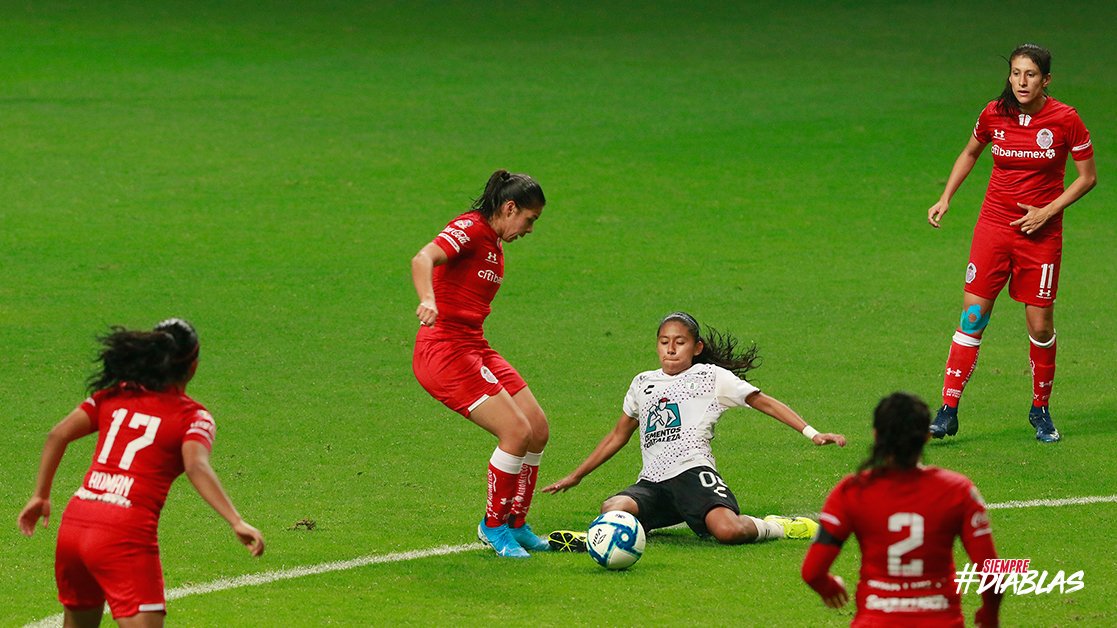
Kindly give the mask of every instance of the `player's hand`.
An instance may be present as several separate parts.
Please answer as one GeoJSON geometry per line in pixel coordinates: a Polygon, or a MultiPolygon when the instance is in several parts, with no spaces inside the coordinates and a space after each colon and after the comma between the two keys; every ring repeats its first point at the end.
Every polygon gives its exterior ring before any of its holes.
{"type": "Polygon", "coordinates": [[[975,612],[975,625],[979,628],[997,628],[999,625],[999,617],[994,613],[989,613],[987,607],[983,606],[975,612]]]}
{"type": "Polygon", "coordinates": [[[940,219],[946,214],[949,209],[949,205],[947,202],[940,200],[928,209],[928,223],[935,228],[940,228],[940,219]]]}
{"type": "Polygon", "coordinates": [[[844,606],[848,603],[849,599],[848,593],[844,585],[843,579],[839,576],[832,576],[836,586],[835,592],[828,596],[823,596],[823,602],[828,608],[838,609],[844,606]]]}
{"type": "Polygon", "coordinates": [[[543,492],[552,494],[565,491],[572,488],[580,483],[581,478],[571,474],[554,483],[551,484],[541,489],[543,492]]]}
{"type": "Polygon", "coordinates": [[[51,507],[50,500],[39,497],[32,497],[21,511],[17,519],[17,522],[21,532],[27,536],[32,536],[35,529],[35,525],[36,521],[41,519],[44,529],[48,526],[51,507]]]}
{"type": "Polygon", "coordinates": [[[813,436],[811,440],[815,445],[820,446],[831,444],[836,444],[843,448],[846,444],[846,439],[844,435],[831,433],[820,433],[813,436]]]}
{"type": "Polygon", "coordinates": [[[422,301],[417,308],[416,315],[421,325],[433,327],[438,315],[438,310],[434,301],[422,301]]]}
{"type": "Polygon", "coordinates": [[[1030,235],[1045,225],[1046,223],[1054,214],[1046,208],[1041,208],[1021,203],[1017,203],[1018,207],[1024,210],[1027,213],[1022,217],[1010,223],[1010,226],[1014,226],[1019,227],[1022,232],[1030,235]]]}
{"type": "Polygon", "coordinates": [[[232,525],[233,530],[242,544],[246,546],[250,553],[254,557],[258,557],[264,553],[265,545],[264,540],[260,531],[241,519],[232,525]]]}

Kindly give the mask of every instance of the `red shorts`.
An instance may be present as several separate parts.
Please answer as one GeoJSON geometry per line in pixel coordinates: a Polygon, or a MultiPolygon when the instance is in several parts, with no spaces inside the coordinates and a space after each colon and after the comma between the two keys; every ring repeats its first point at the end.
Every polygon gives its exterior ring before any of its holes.
{"type": "Polygon", "coordinates": [[[1062,246],[1061,232],[1040,236],[1030,236],[1018,231],[995,226],[979,219],[975,227],[966,274],[965,291],[994,301],[1007,282],[1012,300],[1039,307],[1048,307],[1054,304],[1057,292],[1062,246]]]}
{"type": "Polygon", "coordinates": [[[504,390],[513,396],[528,386],[519,373],[482,338],[475,340],[416,340],[413,356],[413,370],[418,381],[429,394],[452,410],[468,418],[471,411],[484,401],[504,390]]]}
{"type": "Polygon", "coordinates": [[[115,529],[87,526],[80,522],[67,521],[64,514],[58,533],[56,552],[55,573],[60,601],[65,608],[72,610],[86,610],[100,607],[106,600],[113,618],[129,617],[144,611],[165,612],[164,582],[156,537],[138,538],[115,529]]]}

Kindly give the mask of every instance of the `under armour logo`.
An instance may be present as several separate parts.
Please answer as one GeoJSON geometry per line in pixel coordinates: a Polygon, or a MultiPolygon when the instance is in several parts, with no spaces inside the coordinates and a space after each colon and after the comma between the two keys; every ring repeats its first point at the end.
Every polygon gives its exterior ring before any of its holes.
{"type": "Polygon", "coordinates": [[[1052,386],[1053,384],[1053,379],[1052,381],[1042,382],[1039,383],[1039,387],[1042,388],[1048,388],[1052,386]]]}
{"type": "Polygon", "coordinates": [[[1005,131],[1000,129],[993,131],[993,140],[1005,140],[1005,131]]]}
{"type": "Polygon", "coordinates": [[[957,369],[953,370],[948,368],[946,369],[946,373],[947,375],[956,376],[961,376],[963,372],[959,369],[957,369]]]}
{"type": "Polygon", "coordinates": [[[488,252],[486,259],[487,262],[495,264],[499,262],[498,261],[496,253],[492,252],[488,252]]]}

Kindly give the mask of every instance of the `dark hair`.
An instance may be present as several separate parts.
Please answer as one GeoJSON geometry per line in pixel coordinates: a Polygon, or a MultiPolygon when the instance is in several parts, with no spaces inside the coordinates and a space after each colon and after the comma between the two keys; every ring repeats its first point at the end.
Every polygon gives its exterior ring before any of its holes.
{"type": "MultiPolygon", "coordinates": [[[[1006,80],[1002,92],[996,101],[996,109],[999,114],[1009,117],[1016,116],[1020,111],[1020,104],[1016,97],[1011,81],[1011,64],[1013,59],[1022,56],[1026,57],[1036,64],[1044,76],[1050,75],[1052,56],[1049,50],[1036,44],[1026,43],[1015,48],[1007,59],[1010,75],[1006,80]]],[[[1043,93],[1047,94],[1046,86],[1043,93]]]]}
{"type": "Polygon", "coordinates": [[[196,331],[190,323],[177,317],[160,322],[152,331],[129,330],[119,326],[110,327],[110,332],[97,338],[102,347],[96,360],[101,364],[99,371],[89,378],[88,387],[90,393],[120,385],[135,385],[151,390],[164,390],[172,384],[186,381],[189,377],[191,366],[199,352],[200,346],[196,331]]]}
{"type": "Polygon", "coordinates": [[[746,373],[761,364],[755,342],[744,349],[738,349],[739,341],[733,336],[708,326],[704,335],[700,333],[699,325],[694,317],[684,311],[676,311],[665,316],[660,322],[657,332],[669,321],[678,321],[684,324],[695,339],[704,343],[703,351],[694,358],[694,363],[708,363],[727,369],[747,382],[746,373]]]}
{"type": "Polygon", "coordinates": [[[481,196],[473,201],[471,209],[478,211],[487,219],[492,218],[498,208],[510,199],[519,207],[525,209],[542,209],[546,202],[543,192],[540,186],[533,178],[526,174],[512,173],[506,170],[501,169],[496,171],[491,175],[481,196]]]}
{"type": "Polygon", "coordinates": [[[896,392],[880,400],[874,412],[873,426],[876,431],[876,439],[871,447],[869,457],[859,466],[858,471],[871,470],[875,472],[888,468],[903,469],[913,468],[918,464],[929,433],[930,421],[930,412],[926,403],[916,395],[904,392],[896,392]]]}

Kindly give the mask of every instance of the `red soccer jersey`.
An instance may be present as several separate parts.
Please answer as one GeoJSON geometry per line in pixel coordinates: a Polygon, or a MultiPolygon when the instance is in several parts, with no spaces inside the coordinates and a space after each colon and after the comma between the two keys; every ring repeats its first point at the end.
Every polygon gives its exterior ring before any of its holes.
{"type": "MultiPolygon", "coordinates": [[[[993,168],[988,188],[979,219],[992,221],[996,225],[1011,229],[1008,224],[1026,214],[1016,203],[1042,207],[1056,198],[1064,191],[1065,168],[1068,154],[1078,161],[1093,157],[1090,134],[1074,108],[1049,97],[1039,112],[1031,115],[1022,113],[1008,118],[996,111],[996,101],[990,102],[980,114],[972,134],[979,142],[992,144],[993,168]]],[[[1061,211],[1044,226],[1043,233],[1061,234],[1062,218],[1061,211]]]]}
{"type": "Polygon", "coordinates": [[[504,271],[504,260],[501,240],[482,215],[475,210],[454,218],[433,241],[449,256],[449,262],[435,267],[433,274],[433,285],[439,313],[434,328],[420,328],[420,338],[428,334],[435,338],[464,334],[481,335],[484,320],[491,311],[491,303],[503,281],[504,271]]]}
{"type": "Polygon", "coordinates": [[[181,448],[185,441],[195,440],[211,448],[215,435],[215,422],[204,407],[183,393],[174,391],[156,392],[138,388],[118,386],[95,393],[79,406],[90,418],[99,435],[91,466],[82,484],[66,509],[64,518],[102,527],[126,528],[155,534],[159,516],[171,484],[184,470],[181,448]]]}
{"type": "Polygon", "coordinates": [[[834,539],[843,541],[851,534],[856,535],[862,555],[860,578],[856,596],[858,617],[898,618],[897,612],[914,620],[961,619],[960,599],[956,591],[953,552],[954,539],[960,536],[972,560],[981,564],[985,558],[995,558],[988,515],[976,487],[963,475],[936,467],[919,467],[911,470],[891,470],[871,476],[869,471],[845,477],[828,496],[819,522],[834,539]]]}

